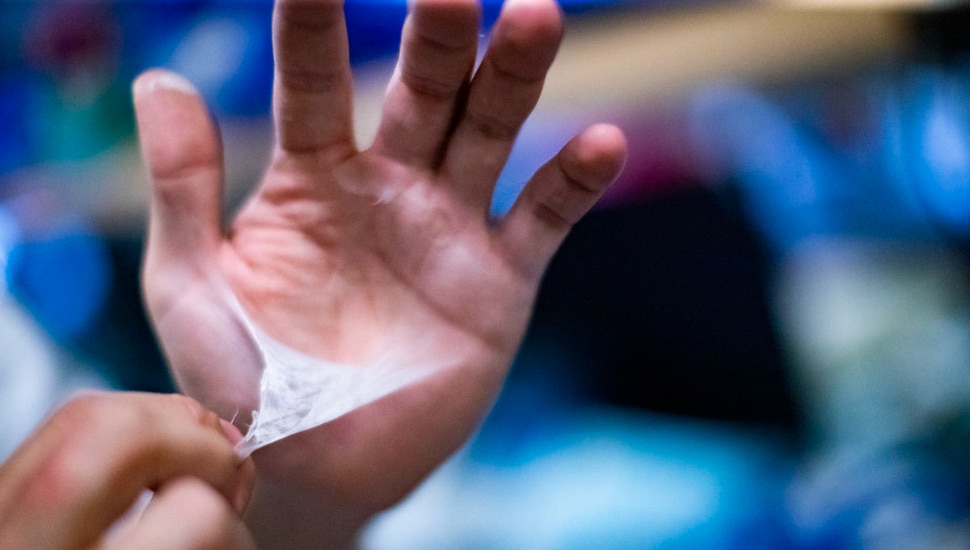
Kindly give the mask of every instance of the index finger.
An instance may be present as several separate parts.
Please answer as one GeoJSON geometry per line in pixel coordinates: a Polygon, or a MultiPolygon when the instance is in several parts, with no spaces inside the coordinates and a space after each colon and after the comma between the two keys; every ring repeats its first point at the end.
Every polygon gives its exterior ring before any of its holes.
{"type": "Polygon", "coordinates": [[[167,484],[158,491],[149,506],[133,528],[116,539],[110,539],[103,550],[119,550],[135,548],[141,550],[194,550],[224,548],[236,550],[255,549],[255,544],[237,512],[232,511],[212,488],[195,479],[183,478],[167,484]]]}
{"type": "Polygon", "coordinates": [[[175,395],[130,394],[96,394],[74,400],[57,411],[0,470],[0,522],[5,526],[0,532],[0,547],[44,548],[85,547],[95,544],[110,525],[127,510],[144,489],[156,488],[173,479],[190,476],[209,484],[240,510],[244,506],[251,488],[253,471],[251,462],[240,464],[223,424],[215,415],[188,398],[175,395]]]}
{"type": "Polygon", "coordinates": [[[334,149],[341,153],[353,152],[354,146],[352,115],[352,84],[346,28],[341,0],[279,0],[275,6],[273,24],[275,71],[273,96],[278,144],[282,150],[291,153],[315,153],[334,149]]]}

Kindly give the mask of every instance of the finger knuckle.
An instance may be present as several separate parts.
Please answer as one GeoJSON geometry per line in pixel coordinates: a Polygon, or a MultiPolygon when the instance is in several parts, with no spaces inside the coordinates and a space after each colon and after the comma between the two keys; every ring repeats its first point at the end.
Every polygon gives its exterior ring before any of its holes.
{"type": "Polygon", "coordinates": [[[349,76],[346,71],[340,69],[328,70],[293,69],[277,68],[280,82],[286,88],[292,91],[316,94],[331,92],[342,88],[349,81],[349,76]]]}
{"type": "Polygon", "coordinates": [[[489,139],[497,141],[506,141],[514,139],[518,135],[519,126],[517,123],[504,117],[481,110],[470,110],[465,114],[465,119],[475,132],[489,139]]]}
{"type": "Polygon", "coordinates": [[[38,462],[24,499],[24,505],[43,510],[62,505],[66,501],[79,496],[96,492],[109,481],[112,473],[128,467],[127,455],[115,441],[124,441],[131,425],[127,416],[119,406],[119,399],[107,393],[93,393],[73,398],[54,413],[45,429],[53,431],[55,442],[38,462]]]}
{"type": "Polygon", "coordinates": [[[130,416],[122,411],[118,400],[114,395],[107,393],[95,392],[78,396],[73,398],[55,412],[53,419],[66,429],[73,431],[78,430],[93,433],[115,433],[130,421],[130,416]]]}

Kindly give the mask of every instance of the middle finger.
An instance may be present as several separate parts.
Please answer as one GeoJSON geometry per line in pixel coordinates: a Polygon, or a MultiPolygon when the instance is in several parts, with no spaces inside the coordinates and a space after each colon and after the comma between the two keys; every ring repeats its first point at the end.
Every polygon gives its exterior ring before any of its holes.
{"type": "Polygon", "coordinates": [[[401,55],[386,96],[384,111],[374,148],[378,152],[417,167],[426,168],[437,162],[440,151],[454,118],[456,106],[472,72],[477,52],[480,8],[477,0],[430,0],[416,2],[405,24],[402,36],[401,55]]]}
{"type": "Polygon", "coordinates": [[[562,33],[562,19],[557,5],[551,0],[508,0],[502,11],[483,61],[472,82],[467,103],[447,147],[441,169],[441,178],[470,206],[487,210],[494,185],[507,160],[520,128],[538,101],[546,75],[556,54],[562,33]]]}
{"type": "Polygon", "coordinates": [[[352,152],[354,148],[354,135],[352,117],[352,79],[349,60],[349,50],[341,0],[278,0],[274,14],[274,54],[276,67],[274,82],[274,114],[276,119],[278,144],[283,150],[292,153],[312,153],[337,150],[338,156],[352,152]]]}

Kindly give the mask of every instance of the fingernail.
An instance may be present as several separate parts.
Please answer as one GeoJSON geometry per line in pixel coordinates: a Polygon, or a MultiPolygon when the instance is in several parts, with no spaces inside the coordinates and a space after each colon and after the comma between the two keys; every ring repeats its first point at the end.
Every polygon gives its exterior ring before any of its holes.
{"type": "Polygon", "coordinates": [[[235,445],[241,440],[243,439],[243,435],[235,425],[228,421],[220,418],[220,424],[224,434],[229,440],[231,444],[235,445]]]}
{"type": "Polygon", "coordinates": [[[138,94],[151,93],[160,90],[166,90],[179,92],[192,95],[198,95],[198,91],[193,84],[183,77],[175,73],[164,71],[156,71],[138,78],[135,82],[134,87],[134,93],[138,94]]]}

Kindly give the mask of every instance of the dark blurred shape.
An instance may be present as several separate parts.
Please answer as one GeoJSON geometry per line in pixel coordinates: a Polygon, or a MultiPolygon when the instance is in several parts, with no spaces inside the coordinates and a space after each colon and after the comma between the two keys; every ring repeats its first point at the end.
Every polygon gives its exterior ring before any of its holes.
{"type": "Polygon", "coordinates": [[[110,64],[115,60],[120,43],[120,31],[111,11],[105,6],[89,3],[53,2],[38,10],[35,21],[26,29],[24,36],[24,57],[33,66],[49,73],[60,79],[68,79],[81,77],[94,66],[110,64]]]}
{"type": "Polygon", "coordinates": [[[768,258],[735,202],[692,184],[683,189],[644,203],[598,210],[579,223],[553,262],[541,290],[526,350],[554,340],[574,359],[548,378],[572,380],[587,396],[615,404],[667,413],[798,430],[799,415],[773,328],[767,300],[768,258]]]}
{"type": "Polygon", "coordinates": [[[970,6],[953,3],[953,6],[945,9],[918,11],[913,14],[911,24],[917,47],[916,55],[923,61],[947,64],[954,62],[966,62],[965,55],[970,49],[970,35],[967,31],[970,26],[970,6]]]}
{"type": "Polygon", "coordinates": [[[919,198],[940,232],[963,248],[964,254],[970,257],[970,55],[970,36],[966,31],[970,22],[970,6],[960,5],[947,9],[927,11],[914,15],[912,24],[916,43],[915,59],[919,64],[904,84],[898,109],[903,127],[902,138],[908,153],[900,161],[919,198]]]}
{"type": "Polygon", "coordinates": [[[70,349],[80,356],[102,366],[102,374],[117,387],[133,391],[172,392],[175,388],[157,341],[147,320],[147,315],[141,296],[140,271],[143,242],[137,238],[113,238],[105,242],[109,260],[113,270],[115,281],[105,299],[104,314],[92,323],[70,349]]]}
{"type": "Polygon", "coordinates": [[[84,2],[39,3],[28,12],[16,10],[0,15],[23,18],[21,45],[24,67],[13,66],[13,73],[28,76],[31,93],[21,107],[28,122],[27,142],[34,157],[26,159],[24,164],[54,161],[80,161],[87,160],[109,149],[131,135],[133,126],[127,83],[120,71],[122,63],[122,26],[110,5],[84,2]]]}

